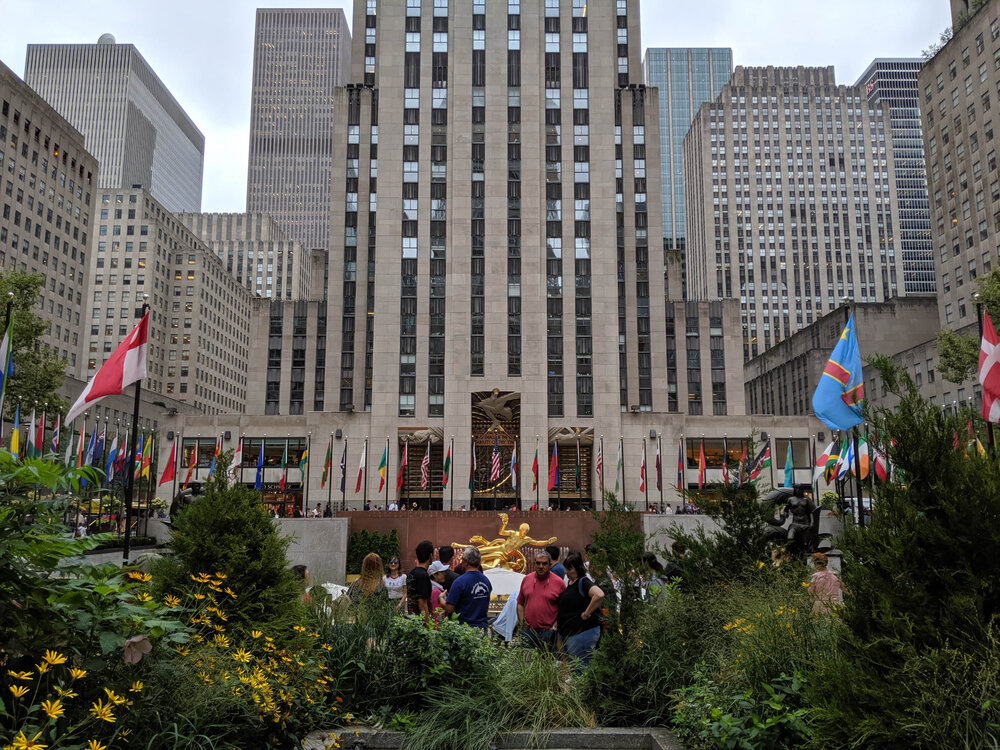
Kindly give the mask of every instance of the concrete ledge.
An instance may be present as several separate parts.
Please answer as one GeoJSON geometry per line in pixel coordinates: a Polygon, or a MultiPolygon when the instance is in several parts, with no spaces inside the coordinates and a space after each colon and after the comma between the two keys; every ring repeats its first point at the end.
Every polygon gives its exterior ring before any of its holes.
{"type": "MultiPolygon", "coordinates": [[[[499,736],[493,746],[499,750],[526,750],[530,748],[547,750],[684,750],[682,746],[669,730],[658,728],[599,728],[595,729],[560,729],[536,735],[528,731],[514,732],[499,736]]],[[[342,749],[347,750],[398,750],[405,747],[406,734],[358,727],[358,737],[353,737],[354,729],[344,728],[340,730],[329,730],[313,732],[304,739],[302,745],[307,750],[321,750],[332,746],[333,735],[339,735],[342,749]]]]}

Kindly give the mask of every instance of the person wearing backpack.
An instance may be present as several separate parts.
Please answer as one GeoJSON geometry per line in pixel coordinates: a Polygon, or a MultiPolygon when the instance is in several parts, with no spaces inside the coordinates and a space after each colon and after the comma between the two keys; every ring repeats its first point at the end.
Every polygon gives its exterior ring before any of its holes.
{"type": "Polygon", "coordinates": [[[567,586],[557,600],[557,629],[562,650],[570,662],[573,673],[578,675],[589,665],[592,654],[600,636],[601,628],[600,610],[605,594],[586,574],[583,559],[579,552],[571,551],[564,561],[567,577],[567,586]]]}

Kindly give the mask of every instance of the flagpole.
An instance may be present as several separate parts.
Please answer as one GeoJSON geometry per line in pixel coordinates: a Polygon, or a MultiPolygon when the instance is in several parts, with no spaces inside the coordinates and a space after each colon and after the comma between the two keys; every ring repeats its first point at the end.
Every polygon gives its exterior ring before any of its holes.
{"type": "MultiPolygon", "coordinates": [[[[129,470],[126,481],[125,494],[125,530],[123,544],[123,566],[128,565],[131,537],[131,527],[130,522],[133,498],[134,484],[134,473],[133,468],[136,446],[135,442],[138,435],[138,424],[140,404],[141,384],[141,379],[135,381],[134,391],[135,389],[132,421],[134,434],[129,450],[129,470]]],[[[144,294],[139,316],[140,321],[149,310],[148,295],[144,294]]]]}
{"type": "MultiPolygon", "coordinates": [[[[309,474],[311,469],[311,431],[307,431],[306,460],[306,465],[304,470],[302,479],[303,487],[303,517],[307,517],[308,507],[309,474]]],[[[300,454],[300,463],[302,458],[300,454]]]]}
{"type": "Polygon", "coordinates": [[[853,438],[856,479],[858,513],[856,522],[858,526],[863,526],[863,513],[864,515],[861,476],[861,468],[859,442],[857,428],[852,428],[852,438],[853,438]]]}
{"type": "Polygon", "coordinates": [[[643,483],[645,494],[645,509],[648,513],[649,508],[648,495],[649,495],[648,490],[649,479],[648,474],[648,458],[646,455],[646,438],[644,434],[643,439],[643,450],[644,454],[643,459],[644,464],[643,471],[643,483]]]}
{"type": "MultiPolygon", "coordinates": [[[[973,301],[976,308],[979,334],[980,348],[982,347],[983,331],[984,324],[983,317],[982,300],[980,292],[975,292],[972,296],[973,301]]],[[[986,422],[989,452],[992,456],[995,452],[995,442],[993,424],[988,418],[986,422]]],[[[10,302],[8,305],[8,316],[10,315],[10,302]]]]}
{"type": "MultiPolygon", "coordinates": [[[[430,462],[428,458],[428,473],[427,482],[428,498],[427,510],[431,510],[432,502],[432,489],[433,483],[431,477],[431,471],[430,462]]],[[[428,436],[427,456],[429,456],[431,445],[431,439],[429,434],[428,436]]]]}
{"type": "Polygon", "coordinates": [[[385,489],[386,509],[388,509],[389,487],[391,474],[390,470],[389,447],[390,440],[387,435],[385,447],[386,466],[385,489]]]}
{"type": "MultiPolygon", "coordinates": [[[[625,458],[623,440],[623,436],[620,434],[619,444],[621,459],[622,498],[621,499],[623,504],[627,505],[627,480],[626,482],[627,472],[625,466],[625,458]]],[[[616,475],[617,473],[617,466],[616,468],[616,475]]]]}
{"type": "MultiPolygon", "coordinates": [[[[533,482],[535,486],[536,498],[535,506],[536,512],[539,508],[540,494],[540,483],[537,476],[533,476],[533,482]]],[[[536,434],[536,442],[535,461],[537,461],[539,442],[539,436],[536,434]]],[[[533,470],[533,474],[538,474],[537,469],[533,470]]]]}
{"type": "MultiPolygon", "coordinates": [[[[776,457],[776,452],[772,452],[772,459],[769,464],[770,483],[773,490],[775,486],[774,481],[774,461],[776,457]]],[[[770,449],[771,437],[769,434],[768,439],[768,447],[770,449]]]]}
{"type": "MultiPolygon", "coordinates": [[[[346,473],[348,462],[348,436],[344,437],[344,447],[341,488],[342,498],[342,509],[346,508],[346,473]]],[[[332,487],[331,476],[328,476],[328,501],[327,505],[332,508],[332,487]]],[[[332,450],[331,452],[331,470],[332,468],[332,450]]],[[[331,433],[331,442],[333,439],[333,433],[331,433]]]]}
{"type": "Polygon", "coordinates": [[[365,437],[363,455],[365,463],[364,464],[364,488],[363,503],[367,505],[368,499],[368,467],[367,448],[368,436],[365,437]]]}
{"type": "Polygon", "coordinates": [[[819,506],[818,479],[816,471],[817,466],[816,455],[816,443],[817,437],[814,433],[812,437],[811,450],[812,476],[811,480],[813,487],[813,492],[814,502],[819,506]]]}
{"type": "MultiPolygon", "coordinates": [[[[7,369],[1,374],[5,384],[0,392],[0,444],[3,444],[3,430],[4,426],[3,411],[7,387],[7,369]]],[[[6,305],[6,309],[4,325],[4,333],[9,329],[14,301],[14,292],[8,292],[8,301],[6,305]]],[[[9,362],[13,348],[13,336],[8,343],[8,350],[7,361],[0,363],[1,367],[8,368],[9,362]]]]}
{"type": "MultiPolygon", "coordinates": [[[[454,487],[454,480],[453,476],[454,472],[452,465],[449,465],[449,475],[448,479],[450,492],[449,509],[453,511],[454,487]]],[[[451,438],[449,452],[452,456],[452,464],[453,464],[455,459],[454,452],[454,434],[451,438]]]]}

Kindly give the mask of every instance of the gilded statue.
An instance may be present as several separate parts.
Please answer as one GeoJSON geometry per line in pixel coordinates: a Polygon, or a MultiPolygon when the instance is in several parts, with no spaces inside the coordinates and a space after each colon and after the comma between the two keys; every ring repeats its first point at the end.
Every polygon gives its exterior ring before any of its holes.
{"type": "Polygon", "coordinates": [[[556,542],[557,537],[552,537],[546,540],[536,540],[528,536],[530,528],[528,523],[522,523],[518,530],[507,530],[508,516],[505,512],[499,514],[502,523],[498,537],[490,541],[479,535],[474,536],[469,540],[469,544],[459,543],[451,543],[452,548],[464,548],[470,545],[476,546],[481,554],[483,569],[503,567],[523,574],[527,568],[525,557],[520,551],[523,546],[542,547],[556,542]]]}

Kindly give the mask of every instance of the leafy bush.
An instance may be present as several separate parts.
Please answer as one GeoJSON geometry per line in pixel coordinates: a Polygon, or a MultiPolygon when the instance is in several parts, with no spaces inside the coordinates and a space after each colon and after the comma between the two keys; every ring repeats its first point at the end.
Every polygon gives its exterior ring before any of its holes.
{"type": "MultiPolygon", "coordinates": [[[[227,487],[224,472],[219,472],[206,483],[206,492],[180,511],[172,521],[169,554],[154,562],[152,569],[158,595],[182,592],[192,576],[205,571],[223,573],[232,588],[240,592],[239,600],[231,604],[229,616],[239,623],[266,623],[279,618],[296,618],[300,591],[298,583],[289,569],[285,553],[290,540],[280,537],[277,527],[261,502],[258,493],[242,485],[227,487]]],[[[219,465],[228,465],[228,458],[222,454],[219,465]]]]}
{"type": "Polygon", "coordinates": [[[399,540],[395,527],[387,534],[363,529],[352,532],[348,541],[346,570],[347,574],[360,574],[363,558],[368,554],[373,552],[379,555],[385,566],[392,557],[399,555],[399,540]]]}

